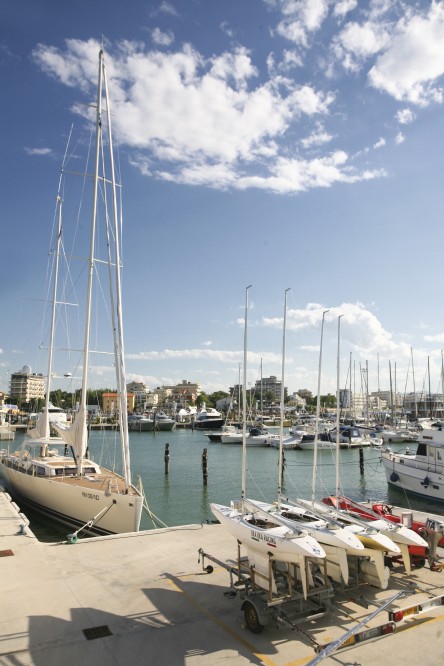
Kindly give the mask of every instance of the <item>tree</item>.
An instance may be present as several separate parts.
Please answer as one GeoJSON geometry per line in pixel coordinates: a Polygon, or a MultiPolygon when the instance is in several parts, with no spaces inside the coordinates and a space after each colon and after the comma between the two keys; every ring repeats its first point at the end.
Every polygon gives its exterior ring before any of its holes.
{"type": "Polygon", "coordinates": [[[199,408],[201,408],[204,402],[207,406],[212,406],[210,405],[209,404],[209,399],[207,395],[203,392],[199,394],[196,399],[196,406],[199,408]]]}

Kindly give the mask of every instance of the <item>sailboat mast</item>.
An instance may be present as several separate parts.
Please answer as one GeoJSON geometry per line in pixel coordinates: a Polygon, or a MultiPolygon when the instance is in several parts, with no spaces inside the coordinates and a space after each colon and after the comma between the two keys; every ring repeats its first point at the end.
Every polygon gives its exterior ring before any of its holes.
{"type": "MultiPolygon", "coordinates": [[[[412,373],[413,379],[414,404],[415,416],[415,422],[416,424],[418,420],[417,399],[416,393],[415,376],[414,366],[413,353],[413,348],[411,348],[412,373]]],[[[444,392],[444,386],[443,388],[443,394],[444,392]]]]}
{"type": "Polygon", "coordinates": [[[325,316],[329,310],[325,310],[322,315],[321,335],[320,346],[318,374],[317,398],[315,427],[314,446],[313,468],[312,483],[312,503],[314,506],[315,498],[317,467],[318,439],[319,422],[320,414],[320,397],[321,379],[322,359],[323,339],[323,335],[325,316]]]}
{"type": "Polygon", "coordinates": [[[281,386],[280,413],[279,442],[279,452],[278,475],[278,508],[280,509],[282,489],[283,452],[283,433],[284,411],[284,394],[285,372],[286,339],[287,302],[287,294],[290,288],[287,288],[284,293],[284,308],[283,327],[282,350],[282,363],[281,386]]]}
{"type": "MultiPolygon", "coordinates": [[[[444,367],[444,361],[443,350],[441,350],[441,392],[442,398],[443,410],[441,410],[441,416],[439,417],[442,421],[442,419],[444,415],[444,367]]],[[[438,414],[437,412],[437,416],[438,418],[438,414]]]]}
{"type": "Polygon", "coordinates": [[[260,386],[260,412],[263,423],[263,362],[261,357],[260,370],[260,381],[261,379],[260,386]]]}
{"type": "Polygon", "coordinates": [[[59,262],[62,231],[62,198],[57,194],[57,237],[55,253],[53,289],[51,316],[50,333],[48,360],[46,390],[45,403],[43,417],[43,428],[42,435],[45,439],[50,436],[49,413],[50,393],[51,389],[53,366],[54,337],[55,333],[55,325],[57,302],[59,262]]]}
{"type": "MultiPolygon", "coordinates": [[[[118,395],[119,429],[121,434],[123,474],[127,487],[131,485],[129,442],[127,411],[127,396],[125,362],[121,289],[121,261],[120,252],[121,220],[118,213],[119,209],[117,203],[114,156],[111,126],[111,117],[105,63],[103,63],[103,76],[107,118],[107,129],[110,167],[113,215],[113,221],[115,244],[115,277],[116,307],[112,307],[113,317],[113,329],[115,353],[115,364],[118,395]]],[[[111,298],[113,293],[110,283],[111,298]]]]}
{"type": "Polygon", "coordinates": [[[246,392],[247,370],[247,333],[248,325],[247,327],[248,319],[248,291],[252,285],[249,285],[245,291],[245,305],[244,328],[244,339],[243,362],[243,374],[242,397],[243,417],[242,440],[242,475],[241,486],[242,512],[244,512],[244,502],[246,495],[246,417],[247,413],[246,404],[246,392]]]}
{"type": "Polygon", "coordinates": [[[81,445],[78,451],[77,462],[78,474],[82,475],[82,467],[83,457],[87,447],[87,428],[86,421],[89,362],[91,316],[92,289],[95,266],[95,240],[97,212],[100,148],[102,144],[102,118],[101,120],[102,106],[103,71],[103,51],[101,50],[99,54],[99,64],[97,94],[96,123],[96,134],[94,160],[93,194],[90,239],[90,247],[86,307],[84,339],[84,355],[82,377],[82,387],[80,407],[76,419],[76,423],[78,423],[81,445]]]}
{"type": "Polygon", "coordinates": [[[340,322],[342,315],[338,315],[338,320],[337,349],[337,394],[336,423],[336,470],[335,491],[337,498],[339,495],[339,454],[340,446],[339,448],[340,430],[340,322]]]}

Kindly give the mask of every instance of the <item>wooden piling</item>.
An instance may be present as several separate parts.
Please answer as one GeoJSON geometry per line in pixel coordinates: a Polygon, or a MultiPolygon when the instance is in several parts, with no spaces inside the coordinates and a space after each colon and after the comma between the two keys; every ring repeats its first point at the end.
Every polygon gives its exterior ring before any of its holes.
{"type": "Polygon", "coordinates": [[[165,446],[164,460],[165,466],[165,475],[168,475],[169,473],[169,462],[170,458],[169,451],[169,443],[166,443],[165,446]]]}
{"type": "Polygon", "coordinates": [[[207,485],[208,479],[208,460],[207,449],[205,448],[203,449],[202,458],[202,463],[203,483],[205,485],[207,485]]]}
{"type": "Polygon", "coordinates": [[[362,476],[364,473],[364,453],[363,448],[361,445],[359,448],[359,460],[360,472],[362,476]]]}

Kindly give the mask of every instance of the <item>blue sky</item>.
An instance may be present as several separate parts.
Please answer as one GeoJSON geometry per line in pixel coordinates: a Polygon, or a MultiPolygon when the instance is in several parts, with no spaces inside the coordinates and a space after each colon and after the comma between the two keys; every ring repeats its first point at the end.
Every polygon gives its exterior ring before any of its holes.
{"type": "MultiPolygon", "coordinates": [[[[413,348],[417,388],[422,388],[430,362],[432,391],[439,391],[444,334],[442,257],[444,208],[443,165],[444,2],[289,0],[198,0],[158,2],[79,1],[19,0],[0,4],[0,58],[2,85],[2,190],[0,390],[8,389],[10,373],[29,363],[34,371],[45,373],[36,303],[42,297],[58,177],[70,127],[83,128],[86,104],[94,102],[98,52],[103,39],[124,188],[124,308],[128,378],[144,380],[150,388],[183,380],[198,381],[208,393],[237,383],[243,345],[243,310],[245,286],[250,288],[248,383],[261,376],[280,375],[284,292],[288,287],[286,384],[291,392],[304,387],[316,392],[321,317],[326,309],[321,393],[336,391],[337,317],[341,318],[341,375],[344,380],[351,357],[358,391],[360,369],[369,366],[369,390],[380,388],[389,388],[389,360],[396,369],[398,391],[412,390],[411,352],[413,348]]],[[[115,386],[104,370],[97,385],[115,386]]]]}

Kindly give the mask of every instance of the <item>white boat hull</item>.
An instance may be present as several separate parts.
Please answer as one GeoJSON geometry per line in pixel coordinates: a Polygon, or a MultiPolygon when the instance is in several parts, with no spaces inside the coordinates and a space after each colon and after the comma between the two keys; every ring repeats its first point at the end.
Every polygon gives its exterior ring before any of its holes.
{"type": "MultiPolygon", "coordinates": [[[[399,546],[390,538],[380,532],[370,524],[368,528],[364,527],[347,514],[326,505],[320,502],[315,501],[313,505],[309,500],[298,500],[302,505],[312,509],[326,517],[330,516],[333,519],[344,523],[344,529],[348,530],[354,534],[361,542],[365,548],[380,550],[396,554],[401,554],[399,546]]],[[[349,552],[358,556],[363,554],[357,549],[354,553],[352,549],[349,552]]]]}
{"type": "Polygon", "coordinates": [[[247,548],[263,555],[279,561],[299,564],[301,555],[305,557],[325,558],[325,552],[317,541],[304,532],[297,536],[295,532],[285,525],[274,526],[273,519],[269,521],[269,527],[263,527],[249,523],[248,520],[251,514],[243,514],[236,509],[212,503],[210,507],[212,512],[219,521],[230,533],[237,540],[247,548]]]}
{"type": "Polygon", "coordinates": [[[414,464],[413,460],[409,464],[409,459],[403,455],[398,455],[392,452],[384,452],[381,457],[382,462],[384,466],[388,484],[392,486],[414,494],[436,500],[444,500],[444,472],[433,472],[424,465],[420,463],[414,464]]]}
{"type": "Polygon", "coordinates": [[[5,425],[1,425],[0,428],[0,441],[10,441],[14,440],[15,436],[15,431],[10,428],[9,426],[5,425]]]}
{"type": "Polygon", "coordinates": [[[74,479],[69,478],[65,484],[61,479],[55,480],[45,477],[32,476],[6,466],[0,462],[0,469],[4,477],[7,488],[19,503],[22,501],[35,510],[58,521],[75,528],[80,528],[103,510],[103,514],[94,525],[93,531],[98,534],[108,534],[132,532],[139,530],[143,501],[141,494],[110,494],[107,489],[91,488],[75,484],[74,479]]]}
{"type": "Polygon", "coordinates": [[[154,421],[151,419],[143,419],[139,420],[128,420],[128,430],[136,432],[146,432],[144,431],[152,432],[154,429],[154,421]]]}
{"type": "MultiPolygon", "coordinates": [[[[268,446],[271,440],[271,436],[246,436],[246,447],[263,447],[268,446]]],[[[220,440],[222,444],[242,445],[242,434],[227,435],[223,434],[220,440]]]]}

